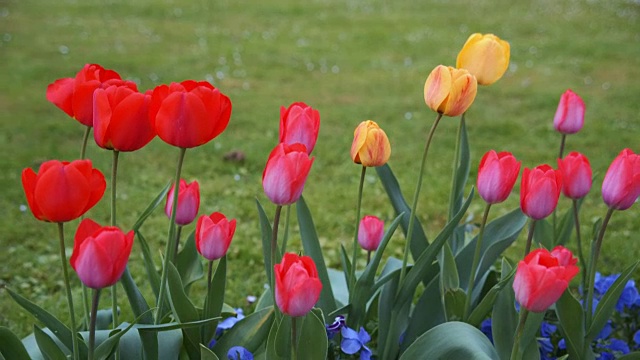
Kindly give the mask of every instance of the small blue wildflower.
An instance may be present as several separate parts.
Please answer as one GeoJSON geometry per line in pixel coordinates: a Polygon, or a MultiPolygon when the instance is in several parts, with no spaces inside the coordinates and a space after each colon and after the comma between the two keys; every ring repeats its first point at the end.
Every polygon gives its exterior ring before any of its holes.
{"type": "Polygon", "coordinates": [[[633,340],[636,345],[635,347],[638,348],[640,345],[640,330],[637,330],[633,336],[633,340]]]}
{"type": "Polygon", "coordinates": [[[481,332],[485,334],[493,344],[492,327],[492,320],[493,319],[489,318],[487,319],[486,319],[481,323],[480,328],[481,332]]]}
{"type": "Polygon", "coordinates": [[[328,325],[326,325],[327,336],[329,340],[333,339],[333,338],[346,324],[345,317],[342,315],[337,315],[339,316],[335,317],[334,322],[328,325]]]}
{"type": "Polygon", "coordinates": [[[544,337],[542,338],[538,338],[539,349],[541,357],[541,359],[548,359],[552,358],[552,354],[554,350],[554,346],[549,338],[544,337]]]}
{"type": "Polygon", "coordinates": [[[604,295],[620,275],[621,274],[615,274],[607,276],[603,276],[596,272],[596,277],[594,285],[594,288],[596,292],[595,297],[599,299],[604,295]]]}
{"type": "Polygon", "coordinates": [[[369,335],[362,326],[357,334],[355,330],[354,330],[344,325],[341,330],[342,339],[341,346],[342,351],[347,354],[351,355],[356,353],[360,350],[360,360],[370,360],[372,354],[370,349],[366,345],[371,339],[370,335],[369,335]]]}
{"type": "Polygon", "coordinates": [[[613,331],[612,322],[613,321],[609,320],[607,322],[601,330],[596,337],[596,339],[606,339],[610,336],[613,331]]]}
{"type": "Polygon", "coordinates": [[[250,352],[245,348],[241,346],[235,346],[231,348],[230,348],[227,354],[227,358],[230,360],[253,360],[254,358],[252,353],[250,352]]]}
{"type": "Polygon", "coordinates": [[[562,350],[566,350],[566,342],[564,338],[563,338],[559,340],[558,345],[558,349],[562,350]]]}
{"type": "Polygon", "coordinates": [[[635,285],[635,280],[629,280],[626,284],[620,296],[616,305],[616,310],[621,313],[625,307],[629,308],[633,306],[636,302],[639,296],[638,291],[635,285]]]}
{"type": "Polygon", "coordinates": [[[232,316],[227,318],[223,320],[217,325],[216,332],[216,336],[217,336],[221,335],[224,331],[230,329],[239,321],[244,318],[244,314],[242,309],[241,308],[237,308],[236,310],[235,308],[236,314],[236,316],[232,316]]]}
{"type": "Polygon", "coordinates": [[[557,326],[549,323],[545,321],[543,321],[541,325],[541,333],[542,337],[549,338],[556,332],[557,328],[557,326]]]}
{"type": "Polygon", "coordinates": [[[217,342],[215,339],[212,339],[208,344],[208,348],[210,349],[214,349],[213,348],[217,342]]]}
{"type": "Polygon", "coordinates": [[[608,345],[604,346],[609,349],[613,352],[619,354],[627,354],[631,351],[628,345],[625,341],[619,339],[613,338],[611,338],[608,345]]]}

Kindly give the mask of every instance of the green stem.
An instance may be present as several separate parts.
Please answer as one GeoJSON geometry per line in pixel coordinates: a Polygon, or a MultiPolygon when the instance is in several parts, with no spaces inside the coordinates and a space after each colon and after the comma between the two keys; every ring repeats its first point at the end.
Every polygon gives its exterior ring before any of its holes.
{"type": "Polygon", "coordinates": [[[277,242],[278,230],[281,215],[282,205],[277,205],[275,212],[273,226],[272,230],[271,247],[271,265],[269,277],[272,295],[273,299],[274,309],[278,307],[276,305],[275,288],[275,280],[274,267],[276,263],[277,242]]]}
{"type": "Polygon", "coordinates": [[[436,118],[429,132],[425,146],[420,167],[418,179],[412,204],[410,218],[406,237],[404,253],[399,281],[398,292],[402,287],[406,273],[406,269],[408,261],[408,257],[411,243],[416,213],[417,206],[425,167],[428,151],[436,128],[443,115],[439,113],[436,118]]]}
{"type": "Polygon", "coordinates": [[[91,126],[86,126],[85,129],[81,148],[80,159],[84,160],[86,156],[86,150],[88,142],[88,139],[91,132],[92,128],[91,126]]]}
{"type": "Polygon", "coordinates": [[[471,270],[469,277],[468,287],[467,294],[465,301],[464,310],[464,320],[468,319],[470,313],[476,274],[479,263],[481,253],[483,237],[485,228],[487,221],[489,212],[492,204],[487,202],[485,209],[482,220],[481,225],[476,244],[471,270]]]}
{"type": "Polygon", "coordinates": [[[367,265],[369,265],[371,259],[371,255],[372,251],[367,251],[367,265]]]}
{"type": "Polygon", "coordinates": [[[359,224],[360,220],[361,208],[363,189],[367,166],[362,166],[361,174],[359,184],[357,201],[356,208],[355,230],[353,244],[353,249],[351,263],[350,286],[350,298],[354,294],[354,290],[356,281],[356,274],[357,260],[358,248],[359,224]]]}
{"type": "MultiPolygon", "coordinates": [[[[582,269],[586,269],[587,264],[586,264],[582,249],[582,245],[581,238],[579,217],[578,210],[578,200],[575,199],[572,201],[573,205],[573,212],[577,243],[578,250],[578,254],[580,265],[582,269]]],[[[586,289],[586,276],[584,271],[582,271],[581,278],[582,290],[586,289]]]]}
{"type": "Polygon", "coordinates": [[[566,134],[562,134],[560,146],[559,154],[558,158],[561,159],[563,158],[564,148],[565,148],[566,134]]]}
{"type": "Polygon", "coordinates": [[[290,219],[291,209],[291,205],[287,205],[285,219],[285,229],[283,237],[283,241],[281,247],[281,252],[283,255],[286,251],[286,247],[288,242],[289,232],[290,219]]]}
{"type": "Polygon", "coordinates": [[[174,180],[174,191],[173,204],[169,228],[169,233],[165,251],[158,301],[158,305],[156,311],[155,324],[159,324],[161,320],[164,306],[167,289],[167,285],[168,269],[170,261],[173,257],[173,251],[175,247],[174,243],[176,240],[175,236],[176,232],[176,225],[175,221],[177,210],[179,187],[181,171],[186,151],[186,148],[180,148],[180,152],[177,164],[176,172],[174,180]]]}
{"type": "Polygon", "coordinates": [[[524,257],[530,252],[534,233],[535,227],[537,220],[533,219],[531,219],[530,225],[528,233],[527,240],[525,248],[524,257]]]}
{"type": "Polygon", "coordinates": [[[88,360],[94,360],[95,342],[95,333],[97,313],[100,294],[100,289],[94,289],[93,294],[93,298],[91,312],[91,317],[89,329],[88,360]]]}
{"type": "MultiPolygon", "coordinates": [[[[111,207],[110,226],[116,226],[116,205],[117,183],[117,175],[118,165],[119,151],[113,150],[112,164],[111,181],[111,196],[110,203],[111,207]]],[[[119,324],[118,316],[117,293],[117,283],[111,286],[112,308],[112,312],[113,326],[114,330],[119,324]]],[[[119,352],[116,348],[116,360],[119,359],[119,352]]]]}
{"type": "Polygon", "coordinates": [[[456,178],[459,162],[460,164],[461,143],[462,129],[464,128],[466,111],[461,117],[458,128],[454,158],[453,170],[452,179],[452,191],[450,192],[449,205],[449,219],[454,217],[456,208],[455,204],[457,195],[454,190],[458,187],[457,180],[458,182],[457,176],[456,178]]]}
{"type": "Polygon", "coordinates": [[[292,360],[297,360],[297,324],[296,317],[291,317],[292,324],[291,329],[291,356],[292,360]]]}
{"type": "Polygon", "coordinates": [[[64,230],[64,223],[58,223],[58,228],[59,242],[61,263],[63,271],[63,278],[65,286],[66,293],[70,316],[72,338],[73,356],[75,360],[79,359],[79,352],[77,335],[76,331],[77,331],[74,308],[73,303],[73,299],[71,290],[67,266],[67,260],[65,251],[64,230]]]}
{"type": "MultiPolygon", "coordinates": [[[[85,285],[81,283],[82,293],[82,298],[84,314],[84,324],[85,330],[89,328],[90,315],[89,294],[88,289],[85,285]]],[[[86,156],[86,150],[88,139],[92,129],[93,128],[89,126],[85,126],[85,129],[82,142],[80,155],[80,159],[84,160],[86,156]]]]}
{"type": "Polygon", "coordinates": [[[177,225],[176,234],[175,239],[176,237],[175,244],[173,251],[173,254],[172,263],[176,264],[177,259],[182,230],[183,226],[181,225],[177,225]]]}
{"type": "Polygon", "coordinates": [[[587,303],[585,311],[586,315],[586,329],[590,328],[592,321],[593,312],[592,309],[593,305],[594,285],[596,269],[596,266],[605,232],[608,224],[615,209],[609,208],[606,214],[599,232],[598,237],[592,247],[591,260],[589,266],[589,275],[588,282],[589,286],[587,298],[587,303]]]}
{"type": "Polygon", "coordinates": [[[521,306],[520,311],[519,321],[516,332],[516,337],[515,337],[511,355],[510,360],[517,360],[521,358],[520,349],[520,344],[521,338],[529,311],[521,306]]]}

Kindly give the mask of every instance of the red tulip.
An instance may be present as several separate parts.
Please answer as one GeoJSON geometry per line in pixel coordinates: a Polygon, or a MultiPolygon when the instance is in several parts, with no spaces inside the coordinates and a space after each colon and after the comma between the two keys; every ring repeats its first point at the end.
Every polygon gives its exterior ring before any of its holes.
{"type": "Polygon", "coordinates": [[[236,219],[230,221],[221,213],[215,212],[208,216],[204,215],[199,218],[196,227],[195,237],[196,249],[202,256],[209,260],[214,260],[219,259],[226,255],[236,229],[236,219]]]}
{"type": "Polygon", "coordinates": [[[314,158],[310,158],[304,145],[298,143],[291,145],[280,143],[272,150],[263,173],[262,182],[265,193],[272,202],[277,205],[286,205],[291,204],[297,201],[301,195],[314,158]]]}
{"type": "Polygon", "coordinates": [[[315,146],[318,135],[320,123],[320,116],[318,111],[302,102],[295,102],[287,108],[281,107],[280,114],[280,142],[288,144],[300,143],[306,146],[309,155],[315,146]]]}
{"type": "Polygon", "coordinates": [[[318,301],[322,287],[322,283],[318,277],[316,266],[310,256],[299,256],[294,253],[286,253],[283,258],[281,263],[274,266],[275,286],[275,296],[277,305],[282,313],[295,317],[303,316],[309,312],[318,301]]]}
{"type": "Polygon", "coordinates": [[[368,251],[376,251],[384,235],[384,222],[376,216],[366,216],[361,219],[359,224],[358,237],[358,242],[362,248],[368,251]]]}
{"type": "Polygon", "coordinates": [[[102,197],[106,188],[105,176],[98,170],[93,168],[90,160],[77,160],[69,163],[56,160],[50,160],[41,164],[37,175],[31,168],[24,169],[22,173],[22,183],[29,207],[36,218],[43,221],[56,222],[66,222],[80,217],[96,204],[102,197]]]}
{"type": "MultiPolygon", "coordinates": [[[[176,214],[175,223],[179,225],[186,225],[192,222],[197,215],[199,209],[200,201],[199,183],[197,181],[187,184],[185,180],[181,179],[179,183],[178,192],[178,206],[176,214]]],[[[168,193],[165,208],[165,213],[168,218],[171,218],[173,207],[173,203],[175,186],[174,184],[168,193]]]]}
{"type": "Polygon", "coordinates": [[[562,187],[562,176],[560,171],[552,169],[550,166],[545,164],[537,167],[531,170],[525,168],[522,176],[520,198],[521,209],[523,213],[535,220],[543,219],[552,213],[556,207],[562,187]]]}
{"type": "Polygon", "coordinates": [[[628,148],[623,150],[613,161],[608,169],[602,184],[602,194],[604,202],[612,209],[621,210],[625,210],[632,206],[636,201],[640,195],[640,155],[632,153],[634,152],[628,148]]]}
{"type": "Polygon", "coordinates": [[[521,163],[509,152],[503,152],[497,153],[493,150],[489,150],[482,158],[479,166],[477,182],[478,193],[487,203],[494,204],[505,201],[511,192],[519,174],[521,163]]]}
{"type": "Polygon", "coordinates": [[[563,182],[562,191],[565,196],[571,199],[579,199],[587,195],[591,188],[592,184],[592,172],[588,158],[582,154],[577,152],[571,152],[563,159],[558,159],[558,167],[563,175],[563,182]]]}
{"type": "Polygon", "coordinates": [[[89,127],[93,126],[93,94],[96,89],[108,87],[112,85],[124,86],[128,87],[134,91],[137,91],[137,87],[134,82],[122,80],[119,74],[112,70],[105,69],[101,66],[97,64],[86,64],[77,74],[74,78],[62,78],[49,85],[47,89],[46,98],[70,116],[74,118],[81,123],[89,127]]]}
{"type": "Polygon", "coordinates": [[[101,289],[115,284],[121,277],[126,267],[133,244],[134,232],[133,230],[125,234],[117,227],[107,226],[103,227],[90,219],[84,219],[80,224],[75,235],[73,252],[69,262],[85,286],[95,289],[101,289]]]}
{"type": "Polygon", "coordinates": [[[162,140],[171,145],[182,148],[190,148],[202,145],[210,141],[222,133],[227,126],[230,118],[232,107],[230,99],[206,81],[198,82],[191,80],[187,80],[180,83],[172,83],[168,85],[160,85],[153,90],[149,116],[157,134],[162,140]]]}
{"type": "Polygon", "coordinates": [[[577,260],[569,250],[561,246],[558,246],[551,252],[545,249],[537,249],[528,254],[518,265],[513,284],[516,299],[520,305],[532,312],[543,312],[556,302],[567,288],[572,278],[579,273],[579,268],[576,266],[577,260]]]}
{"type": "Polygon", "coordinates": [[[564,93],[562,95],[557,110],[554,117],[554,128],[559,132],[565,134],[574,134],[581,130],[584,124],[585,105],[582,99],[575,93],[569,89],[564,93]]]}
{"type": "Polygon", "coordinates": [[[99,147],[120,151],[134,151],[146,146],[155,136],[155,132],[148,118],[149,105],[151,97],[150,93],[144,94],[137,92],[126,86],[111,86],[105,89],[97,89],[94,93],[94,138],[99,147]]]}

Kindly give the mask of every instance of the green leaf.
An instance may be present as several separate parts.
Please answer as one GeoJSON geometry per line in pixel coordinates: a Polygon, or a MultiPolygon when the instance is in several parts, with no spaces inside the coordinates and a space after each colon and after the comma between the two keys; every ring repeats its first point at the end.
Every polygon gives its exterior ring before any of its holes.
{"type": "MultiPolygon", "coordinates": [[[[178,271],[172,263],[169,263],[168,274],[169,300],[174,315],[178,322],[189,322],[199,320],[199,315],[197,310],[186,294],[178,271]]],[[[187,351],[191,359],[199,359],[200,353],[199,347],[200,339],[200,331],[197,329],[190,328],[182,330],[186,338],[184,344],[187,351]]]]}
{"type": "MultiPolygon", "coordinates": [[[[203,309],[203,319],[219,317],[223,307],[226,284],[227,266],[227,259],[224,255],[219,261],[217,268],[213,277],[211,285],[205,299],[205,305],[203,309]]],[[[218,322],[214,321],[203,327],[203,335],[201,342],[205,344],[208,344],[215,334],[216,328],[218,322]]]]}
{"type": "Polygon", "coordinates": [[[447,321],[461,321],[464,316],[464,307],[466,298],[466,294],[464,290],[457,288],[459,289],[451,289],[445,290],[443,298],[444,305],[447,321]]]}
{"type": "Polygon", "coordinates": [[[167,194],[172,184],[170,181],[153,200],[141,214],[136,221],[132,229],[137,232],[146,220],[159,205],[164,202],[167,194]]]}
{"type": "Polygon", "coordinates": [[[555,243],[555,239],[553,225],[546,219],[542,219],[540,220],[536,220],[535,229],[533,237],[535,242],[541,245],[547,249],[552,249],[555,243]]]}
{"type": "Polygon", "coordinates": [[[247,316],[239,321],[221,337],[215,345],[213,350],[219,358],[226,358],[227,353],[232,346],[241,345],[254,354],[267,338],[275,317],[275,313],[273,307],[268,307],[255,312],[247,316]]]}
{"type": "Polygon", "coordinates": [[[118,346],[121,337],[125,335],[136,323],[139,319],[138,318],[135,322],[123,329],[116,329],[110,332],[108,338],[96,347],[94,356],[96,360],[105,360],[115,352],[116,346],[118,346]]]}
{"type": "Polygon", "coordinates": [[[143,256],[145,269],[148,277],[149,283],[155,296],[157,301],[159,292],[160,284],[160,277],[156,268],[151,252],[149,245],[145,238],[140,231],[136,231],[136,242],[140,244],[143,256]]]}
{"type": "Polygon", "coordinates": [[[619,360],[640,360],[640,352],[633,352],[622,356],[617,359],[619,360]]]}
{"type": "Polygon", "coordinates": [[[283,359],[289,359],[291,352],[291,339],[290,335],[291,331],[291,317],[287,316],[283,316],[278,320],[274,321],[269,333],[266,346],[266,350],[267,358],[272,360],[283,359]]]}
{"type": "Polygon", "coordinates": [[[193,231],[186,240],[183,248],[177,256],[176,261],[176,267],[181,277],[182,282],[185,289],[188,293],[189,286],[194,282],[204,277],[204,273],[201,259],[202,259],[196,248],[195,241],[195,231],[193,231]]]}
{"type": "Polygon", "coordinates": [[[320,295],[317,306],[321,308],[324,312],[329,313],[336,309],[336,305],[323,255],[311,213],[303,197],[300,197],[296,204],[297,216],[300,229],[300,235],[305,254],[312,258],[317,268],[319,278],[323,286],[320,295]]]}
{"type": "Polygon", "coordinates": [[[580,303],[571,294],[567,289],[555,304],[556,310],[560,325],[560,329],[565,339],[568,354],[571,359],[586,359],[585,354],[583,354],[585,341],[584,313],[580,303]]]}
{"type": "Polygon", "coordinates": [[[150,309],[147,303],[139,289],[135,283],[127,265],[120,280],[128,299],[130,305],[133,312],[136,317],[140,317],[140,322],[149,324],[154,322],[152,314],[149,310],[150,309]]]}
{"type": "Polygon", "coordinates": [[[302,322],[300,326],[300,334],[298,338],[298,358],[302,359],[317,360],[325,360],[327,357],[328,341],[324,318],[322,310],[318,308],[314,308],[302,319],[297,322],[302,322]]]}
{"type": "Polygon", "coordinates": [[[466,322],[473,326],[479,327],[481,323],[487,316],[490,313],[499,294],[502,289],[506,287],[510,282],[512,280],[515,273],[515,267],[507,276],[503,278],[496,284],[492,287],[480,302],[473,310],[466,322]]]}
{"type": "Polygon", "coordinates": [[[349,303],[349,292],[343,271],[338,270],[330,268],[327,269],[332,290],[337,303],[342,307],[345,306],[349,303]]]}
{"type": "Polygon", "coordinates": [[[0,354],[7,359],[24,360],[30,360],[30,356],[19,338],[12,332],[6,327],[0,326],[0,354]]]}
{"type": "Polygon", "coordinates": [[[453,253],[450,246],[447,244],[445,244],[442,249],[439,257],[440,267],[441,267],[440,274],[440,280],[441,292],[445,292],[449,290],[457,289],[460,287],[460,283],[459,276],[453,253]]]}
{"type": "MultiPolygon", "coordinates": [[[[560,245],[565,245],[570,239],[572,234],[575,227],[574,214],[574,210],[572,205],[564,214],[561,218],[557,225],[556,229],[555,240],[555,246],[560,245]]],[[[578,211],[583,203],[584,198],[578,200],[577,205],[578,211]]]]}
{"type": "MultiPolygon", "coordinates": [[[[256,198],[256,204],[258,210],[262,241],[263,259],[265,266],[265,271],[269,284],[272,286],[273,282],[271,278],[274,264],[271,263],[271,253],[272,227],[266,214],[260,202],[256,198]]],[[[281,258],[278,253],[280,252],[276,248],[276,259],[281,258]]]]}
{"type": "Polygon", "coordinates": [[[537,341],[536,336],[540,328],[545,315],[544,312],[540,313],[529,312],[520,340],[520,350],[523,355],[523,359],[531,359],[540,360],[540,354],[537,341]]]}
{"type": "MultiPolygon", "coordinates": [[[[464,197],[464,189],[467,182],[470,168],[470,152],[465,122],[463,113],[460,119],[459,128],[457,139],[457,158],[454,159],[454,164],[455,170],[453,175],[451,188],[448,219],[452,218],[459,210],[463,203],[464,197]]],[[[452,248],[453,253],[457,253],[464,245],[465,238],[464,227],[460,227],[455,230],[449,243],[452,248]]]]}
{"type": "Polygon", "coordinates": [[[45,359],[50,360],[66,360],[67,358],[64,352],[60,349],[52,338],[38,327],[35,325],[33,325],[35,338],[39,348],[45,359]]]}
{"type": "Polygon", "coordinates": [[[492,344],[484,334],[474,327],[468,324],[460,322],[447,322],[433,328],[422,335],[401,355],[400,360],[424,359],[472,360],[498,359],[498,355],[492,344]]]}
{"type": "Polygon", "coordinates": [[[201,359],[204,360],[219,360],[215,353],[205,346],[201,344],[200,345],[201,355],[201,359]]]}
{"type": "Polygon", "coordinates": [[[255,311],[261,310],[269,307],[273,307],[274,306],[273,301],[273,297],[271,293],[271,289],[267,288],[260,297],[257,302],[256,305],[255,311]]]}
{"type": "Polygon", "coordinates": [[[492,334],[495,347],[500,359],[505,360],[509,359],[513,348],[514,336],[516,332],[518,321],[518,314],[515,308],[515,296],[512,288],[513,278],[513,272],[512,267],[507,260],[503,258],[501,268],[501,282],[506,281],[504,288],[499,292],[494,305],[492,315],[492,334]]]}
{"type": "Polygon", "coordinates": [[[348,292],[352,291],[351,290],[351,284],[349,280],[350,275],[351,271],[351,263],[347,254],[347,252],[343,244],[340,244],[340,255],[341,263],[343,270],[345,282],[346,283],[348,292]]]}
{"type": "Polygon", "coordinates": [[[378,308],[379,324],[383,324],[378,329],[378,355],[380,359],[396,359],[399,350],[400,337],[406,326],[411,302],[406,300],[403,304],[399,303],[397,294],[399,283],[399,276],[400,270],[394,272],[392,278],[382,287],[380,295],[378,308]]]}

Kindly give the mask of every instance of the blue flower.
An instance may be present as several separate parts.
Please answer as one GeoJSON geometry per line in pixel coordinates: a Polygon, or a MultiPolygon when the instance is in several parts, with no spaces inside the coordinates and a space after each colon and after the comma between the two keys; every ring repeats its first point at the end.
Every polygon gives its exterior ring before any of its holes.
{"type": "Polygon", "coordinates": [[[551,339],[544,337],[546,338],[538,338],[539,348],[541,359],[552,359],[553,357],[552,355],[554,351],[554,347],[551,341],[551,339]]]}
{"type": "Polygon", "coordinates": [[[625,285],[625,286],[616,305],[616,309],[618,312],[622,312],[625,306],[629,308],[633,306],[636,302],[639,296],[638,291],[635,285],[635,280],[629,280],[625,285]]]}
{"type": "Polygon", "coordinates": [[[335,318],[334,322],[326,326],[327,335],[330,340],[346,325],[345,317],[343,315],[339,315],[335,318]]]}
{"type": "Polygon", "coordinates": [[[232,316],[227,318],[223,320],[217,325],[216,332],[216,336],[218,336],[222,334],[222,332],[231,328],[239,321],[244,318],[244,314],[242,309],[241,308],[237,308],[236,310],[235,308],[236,314],[236,316],[232,316]]]}
{"type": "Polygon", "coordinates": [[[485,334],[493,344],[492,327],[492,320],[493,319],[489,318],[487,319],[486,319],[481,323],[480,328],[481,332],[485,334]]]}
{"type": "Polygon", "coordinates": [[[614,338],[610,338],[612,339],[609,339],[609,344],[605,346],[605,347],[609,349],[615,353],[624,354],[628,354],[630,351],[628,344],[624,341],[619,339],[614,338]]]}
{"type": "Polygon", "coordinates": [[[545,321],[543,321],[541,325],[541,333],[542,337],[549,338],[556,332],[557,328],[557,326],[549,323],[545,321]]]}
{"type": "Polygon", "coordinates": [[[227,357],[230,360],[253,360],[254,358],[252,353],[250,352],[245,348],[241,346],[235,346],[228,350],[227,357]]]}
{"type": "Polygon", "coordinates": [[[640,346],[640,330],[637,330],[633,336],[633,340],[636,345],[635,347],[638,348],[636,347],[640,346]]]}
{"type": "Polygon", "coordinates": [[[372,354],[371,351],[365,344],[369,342],[371,339],[370,335],[361,327],[358,333],[354,330],[348,327],[344,326],[341,330],[342,339],[341,346],[342,351],[347,354],[351,355],[356,353],[360,350],[360,360],[370,360],[372,354]]]}
{"type": "Polygon", "coordinates": [[[562,350],[566,350],[566,342],[564,338],[563,338],[559,340],[558,345],[558,349],[562,350]]]}
{"type": "Polygon", "coordinates": [[[613,330],[612,324],[611,320],[608,320],[607,322],[596,337],[596,339],[605,339],[609,337],[612,334],[613,330]]]}

